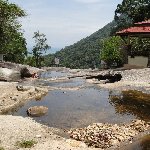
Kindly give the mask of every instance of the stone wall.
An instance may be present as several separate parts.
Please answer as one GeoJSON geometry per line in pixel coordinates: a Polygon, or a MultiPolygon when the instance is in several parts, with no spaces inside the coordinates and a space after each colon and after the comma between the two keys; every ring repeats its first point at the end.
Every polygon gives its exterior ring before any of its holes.
{"type": "Polygon", "coordinates": [[[128,64],[133,65],[140,66],[147,67],[148,61],[148,57],[138,56],[133,57],[135,58],[131,58],[129,55],[128,60],[128,64]]]}

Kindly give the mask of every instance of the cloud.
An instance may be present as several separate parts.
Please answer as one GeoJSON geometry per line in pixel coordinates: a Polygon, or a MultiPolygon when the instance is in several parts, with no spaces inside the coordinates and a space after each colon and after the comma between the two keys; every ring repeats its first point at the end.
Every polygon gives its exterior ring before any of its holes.
{"type": "Polygon", "coordinates": [[[113,19],[114,11],[118,3],[121,3],[122,0],[114,0],[116,1],[108,0],[43,0],[45,1],[37,0],[24,0],[26,1],[18,0],[9,0],[9,1],[17,3],[19,6],[23,8],[27,12],[28,16],[22,19],[20,19],[22,26],[23,24],[22,29],[24,29],[25,33],[24,34],[27,40],[28,46],[31,47],[34,45],[34,40],[32,39],[33,35],[33,32],[38,30],[42,33],[46,34],[49,44],[53,47],[64,47],[68,45],[72,44],[79,40],[88,36],[102,27],[113,19]]]}
{"type": "Polygon", "coordinates": [[[82,3],[90,4],[95,3],[99,3],[101,1],[99,0],[74,0],[74,1],[82,3]]]}

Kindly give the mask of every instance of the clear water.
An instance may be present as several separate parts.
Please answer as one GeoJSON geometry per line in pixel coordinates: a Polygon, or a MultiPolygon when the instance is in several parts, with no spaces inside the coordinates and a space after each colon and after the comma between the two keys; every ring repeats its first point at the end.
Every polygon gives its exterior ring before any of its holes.
{"type": "Polygon", "coordinates": [[[36,106],[40,106],[40,105],[48,107],[49,109],[48,113],[44,116],[40,117],[35,117],[34,119],[54,127],[64,128],[81,127],[86,126],[92,123],[97,122],[101,122],[118,123],[127,122],[136,117],[127,113],[124,114],[116,113],[115,107],[110,104],[109,96],[109,92],[104,90],[96,89],[98,88],[91,87],[73,91],[66,91],[58,90],[50,91],[47,96],[46,96],[39,101],[33,100],[29,102],[22,107],[16,112],[14,112],[14,116],[15,115],[27,116],[26,111],[29,107],[36,106]]]}
{"type": "MultiPolygon", "coordinates": [[[[41,117],[34,117],[35,120],[44,124],[47,124],[48,126],[66,129],[72,128],[83,127],[96,122],[109,123],[123,123],[131,121],[133,119],[144,119],[150,121],[150,110],[149,106],[142,105],[143,107],[136,104],[131,104],[124,102],[113,102],[109,97],[110,94],[109,91],[101,89],[95,86],[96,85],[87,86],[84,79],[76,78],[65,81],[61,82],[57,82],[45,81],[43,82],[45,86],[63,87],[63,90],[56,90],[51,91],[44,97],[40,100],[34,100],[30,101],[16,111],[12,112],[14,116],[17,115],[26,117],[27,115],[26,111],[29,107],[36,106],[44,106],[48,107],[48,113],[41,117]],[[83,86],[83,88],[76,90],[64,90],[66,88],[70,87],[70,89],[73,87],[77,87],[79,86],[83,86]]],[[[146,146],[150,149],[148,144],[150,140],[149,137],[142,140],[138,141],[138,150],[145,150],[142,148],[146,146]],[[139,144],[143,142],[145,144],[139,144]]],[[[60,72],[54,72],[52,73],[46,73],[43,78],[51,78],[54,76],[62,77],[67,75],[60,72]]],[[[127,148],[128,150],[137,149],[136,145],[134,144],[127,148]]]]}
{"type": "Polygon", "coordinates": [[[68,72],[58,71],[49,71],[45,72],[41,72],[39,76],[44,79],[47,78],[55,78],[66,77],[70,74],[68,72]]]}
{"type": "Polygon", "coordinates": [[[46,82],[48,81],[44,82],[44,84],[42,85],[46,86],[57,87],[68,88],[77,87],[85,85],[86,87],[85,83],[86,84],[85,82],[86,81],[80,78],[72,78],[74,79],[69,79],[65,81],[59,82],[61,81],[57,82],[59,81],[50,82],[46,82]]]}

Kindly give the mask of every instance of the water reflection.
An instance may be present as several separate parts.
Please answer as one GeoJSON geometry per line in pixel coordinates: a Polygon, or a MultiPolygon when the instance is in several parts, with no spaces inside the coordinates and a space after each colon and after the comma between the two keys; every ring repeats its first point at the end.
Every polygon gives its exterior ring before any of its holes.
{"type": "Polygon", "coordinates": [[[106,90],[102,90],[92,87],[73,91],[69,91],[55,90],[51,91],[40,101],[36,101],[34,100],[27,103],[21,108],[16,112],[13,114],[16,115],[27,116],[26,111],[29,107],[36,106],[45,106],[49,108],[48,112],[45,116],[34,118],[36,120],[49,125],[50,126],[61,128],[82,127],[87,126],[90,124],[97,122],[107,123],[117,123],[128,122],[135,118],[133,115],[127,115],[117,114],[113,106],[109,103],[109,99],[108,98],[109,92],[106,90]]]}
{"type": "Polygon", "coordinates": [[[43,84],[45,86],[57,87],[61,87],[64,88],[64,87],[68,88],[82,86],[84,83],[85,85],[85,80],[80,78],[75,78],[73,79],[69,79],[65,81],[63,81],[59,82],[61,81],[57,82],[58,81],[52,82],[48,82],[48,81],[43,84]]]}
{"type": "Polygon", "coordinates": [[[132,144],[129,145],[121,148],[121,150],[150,150],[150,134],[148,135],[147,135],[139,139],[132,144]]]}
{"type": "Polygon", "coordinates": [[[41,72],[39,75],[39,77],[44,79],[49,78],[55,78],[66,77],[71,74],[69,72],[57,71],[48,71],[46,72],[41,72]]]}
{"type": "Polygon", "coordinates": [[[146,121],[150,121],[150,103],[150,98],[149,100],[150,95],[148,94],[143,93],[138,91],[134,91],[130,90],[131,91],[124,91],[119,95],[114,95],[114,91],[113,93],[110,93],[110,102],[114,107],[116,111],[116,113],[123,114],[131,114],[135,116],[139,119],[145,120],[146,121]]]}

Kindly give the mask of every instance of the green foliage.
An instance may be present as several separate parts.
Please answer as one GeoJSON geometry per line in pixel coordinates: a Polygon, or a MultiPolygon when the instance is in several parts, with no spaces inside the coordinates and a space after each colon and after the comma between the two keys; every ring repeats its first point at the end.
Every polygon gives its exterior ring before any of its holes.
{"type": "Polygon", "coordinates": [[[10,61],[17,62],[23,62],[23,60],[25,56],[27,53],[26,45],[26,41],[24,37],[23,38],[23,34],[21,31],[21,25],[18,20],[18,18],[23,17],[26,15],[24,11],[18,6],[16,4],[10,3],[6,0],[1,0],[0,3],[0,53],[3,53],[8,54],[6,59],[10,61]]]}
{"type": "Polygon", "coordinates": [[[92,68],[99,67],[100,65],[99,55],[100,51],[100,47],[99,40],[105,38],[109,37],[112,29],[115,25],[116,27],[116,22],[114,21],[110,23],[106,25],[106,26],[94,33],[88,37],[84,39],[83,39],[76,43],[70,46],[66,47],[63,49],[55,53],[54,57],[56,57],[60,59],[60,64],[67,67],[72,68],[92,68]]]}
{"type": "Polygon", "coordinates": [[[131,20],[127,15],[122,15],[119,17],[120,18],[116,20],[117,24],[111,31],[111,36],[117,35],[116,34],[116,32],[120,31],[124,29],[132,26],[133,24],[132,18],[131,20]]]}
{"type": "Polygon", "coordinates": [[[134,21],[132,22],[137,22],[149,19],[150,17],[150,1],[148,0],[123,0],[122,3],[123,4],[118,4],[117,9],[115,11],[115,19],[118,19],[120,15],[124,14],[126,15],[134,21]]]}
{"type": "Polygon", "coordinates": [[[35,58],[33,56],[29,56],[25,58],[24,63],[30,66],[36,66],[35,62],[35,58]]]}
{"type": "Polygon", "coordinates": [[[18,144],[16,145],[22,148],[30,148],[34,146],[34,144],[38,143],[33,140],[28,140],[30,141],[23,141],[19,142],[19,141],[15,144],[18,144]]]}
{"type": "Polygon", "coordinates": [[[135,37],[131,39],[131,46],[130,55],[133,56],[148,56],[149,55],[150,47],[150,38],[139,38],[135,37]]]}
{"type": "Polygon", "coordinates": [[[47,50],[51,47],[47,44],[47,40],[46,35],[38,33],[40,32],[38,31],[39,32],[34,32],[34,37],[33,37],[35,40],[35,44],[36,42],[35,47],[34,45],[32,52],[33,50],[33,54],[35,61],[36,67],[41,67],[42,55],[45,51],[46,53],[46,49],[47,50]]]}
{"type": "Polygon", "coordinates": [[[104,40],[101,40],[102,49],[100,55],[100,59],[106,62],[109,67],[110,67],[115,63],[118,65],[116,66],[121,66],[123,62],[123,56],[121,52],[121,48],[122,42],[121,38],[117,36],[113,36],[115,37],[111,37],[104,40]]]}
{"type": "Polygon", "coordinates": [[[54,61],[55,57],[54,54],[49,54],[45,56],[44,57],[44,61],[42,62],[42,66],[50,66],[54,65],[55,62],[54,61]]]}

